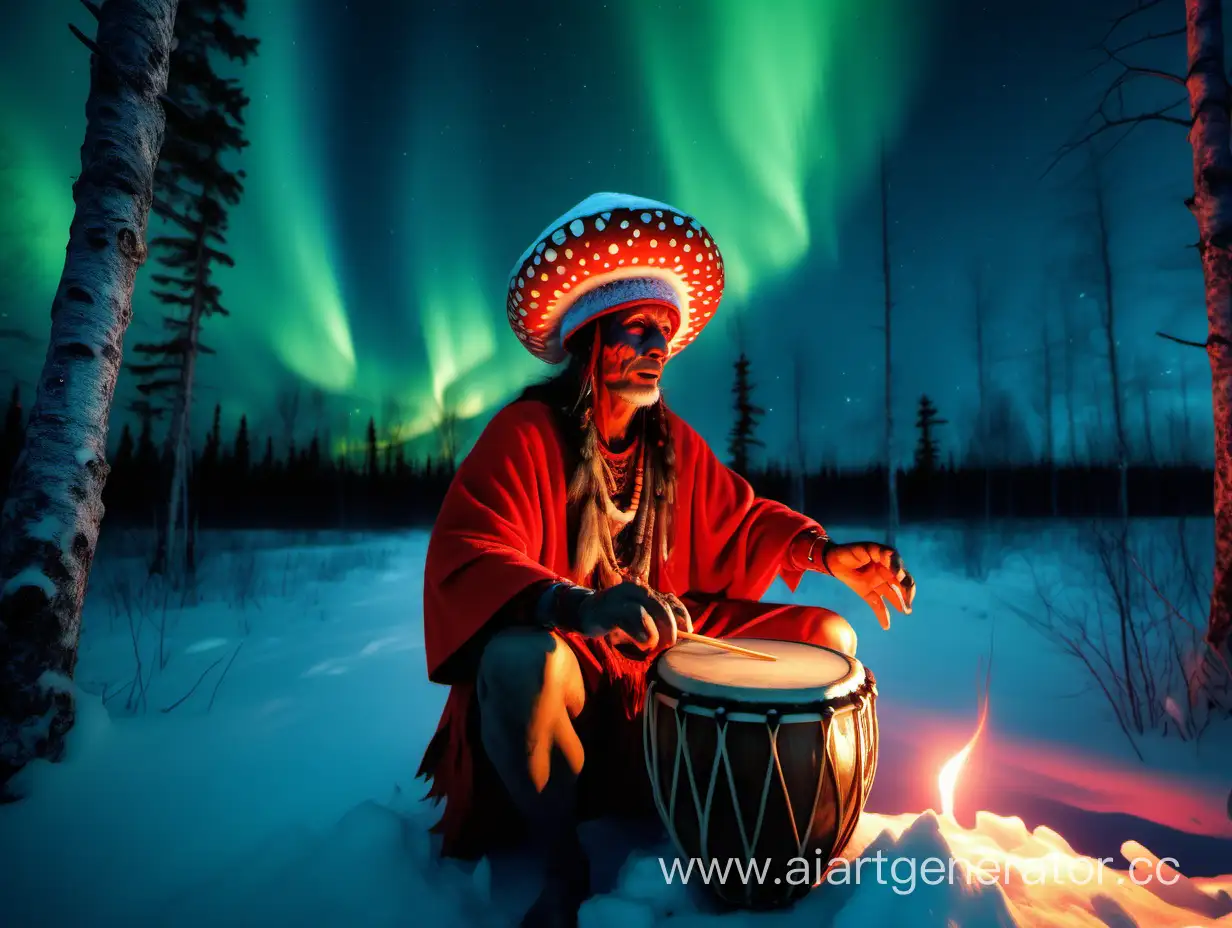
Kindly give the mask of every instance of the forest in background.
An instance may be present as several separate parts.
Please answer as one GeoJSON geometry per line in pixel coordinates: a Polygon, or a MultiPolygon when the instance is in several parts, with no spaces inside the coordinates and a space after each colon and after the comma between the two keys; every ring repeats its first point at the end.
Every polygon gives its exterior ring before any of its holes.
{"type": "MultiPolygon", "coordinates": [[[[244,418],[233,435],[222,434],[220,408],[216,408],[212,427],[189,464],[190,536],[203,529],[384,529],[431,525],[452,477],[456,461],[448,450],[427,459],[409,458],[404,447],[382,437],[374,419],[369,421],[362,452],[331,456],[329,437],[314,435],[298,448],[292,439],[251,433],[244,418]]],[[[1022,440],[1010,432],[1022,424],[999,416],[987,433],[987,450],[974,446],[959,460],[942,456],[935,433],[945,424],[929,401],[922,397],[911,466],[899,469],[896,489],[902,522],[1031,518],[1101,518],[1119,515],[1120,468],[1116,462],[1076,455],[1070,460],[1012,461],[1005,455],[1022,440]]],[[[759,409],[752,405],[747,363],[735,379],[735,421],[725,459],[763,496],[790,504],[820,520],[880,524],[886,519],[888,475],[883,465],[843,469],[822,465],[802,469],[778,460],[752,465],[759,409]]],[[[154,529],[165,506],[165,475],[171,466],[149,416],[136,436],[124,426],[104,492],[108,525],[154,529]]],[[[1213,470],[1176,454],[1152,447],[1152,453],[1126,467],[1130,516],[1210,516],[1213,470]]],[[[0,433],[0,479],[5,487],[22,441],[24,422],[19,391],[13,388],[0,433]]]]}

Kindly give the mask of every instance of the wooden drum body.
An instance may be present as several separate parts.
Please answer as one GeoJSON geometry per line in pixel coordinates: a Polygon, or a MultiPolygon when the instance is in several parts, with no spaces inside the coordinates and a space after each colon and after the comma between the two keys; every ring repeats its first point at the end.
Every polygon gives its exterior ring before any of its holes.
{"type": "Polygon", "coordinates": [[[847,847],[871,789],[878,758],[876,687],[872,674],[851,657],[816,645],[760,639],[732,639],[732,643],[775,654],[777,662],[758,661],[687,640],[661,655],[651,668],[643,724],[646,761],[657,809],[686,866],[693,860],[689,882],[704,882],[727,903],[761,909],[787,904],[807,894],[847,847]],[[698,868],[709,868],[707,880],[698,868]]]}

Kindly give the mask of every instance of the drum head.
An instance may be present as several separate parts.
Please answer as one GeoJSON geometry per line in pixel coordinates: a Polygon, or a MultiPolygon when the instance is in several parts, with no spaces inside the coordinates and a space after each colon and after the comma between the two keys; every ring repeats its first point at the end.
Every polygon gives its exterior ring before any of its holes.
{"type": "Polygon", "coordinates": [[[789,703],[798,704],[841,698],[856,690],[865,680],[863,668],[856,660],[832,649],[805,643],[752,638],[731,638],[730,643],[771,654],[778,658],[774,663],[717,649],[700,642],[684,641],[664,652],[655,666],[659,677],[667,685],[690,695],[750,703],[789,703]]]}

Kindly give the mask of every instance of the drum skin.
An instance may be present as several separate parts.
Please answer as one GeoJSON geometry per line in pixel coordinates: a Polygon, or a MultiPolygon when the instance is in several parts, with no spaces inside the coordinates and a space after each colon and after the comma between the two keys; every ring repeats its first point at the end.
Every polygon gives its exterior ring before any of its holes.
{"type": "Polygon", "coordinates": [[[691,694],[664,681],[656,665],[651,668],[643,722],[647,766],[658,812],[685,863],[696,860],[689,883],[702,881],[722,900],[735,906],[758,909],[785,906],[804,896],[823,879],[832,861],[846,851],[871,789],[878,759],[877,694],[873,674],[853,660],[864,679],[839,697],[779,705],[691,694]],[[761,879],[742,879],[739,870],[752,862],[763,875],[761,879]],[[712,865],[710,880],[703,881],[697,867],[712,865]],[[718,877],[727,866],[727,878],[718,877]]]}

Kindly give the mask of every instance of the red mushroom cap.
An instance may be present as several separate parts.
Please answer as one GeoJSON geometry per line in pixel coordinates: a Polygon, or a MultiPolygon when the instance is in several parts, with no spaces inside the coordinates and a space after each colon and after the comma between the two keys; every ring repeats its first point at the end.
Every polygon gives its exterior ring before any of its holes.
{"type": "Polygon", "coordinates": [[[711,319],[722,297],[724,278],[722,257],[712,238],[696,219],[666,204],[623,194],[601,193],[587,198],[544,230],[511,271],[506,311],[515,335],[532,354],[550,364],[565,360],[567,338],[588,322],[608,312],[650,301],[673,309],[678,322],[669,344],[672,356],[687,347],[711,319]]]}

